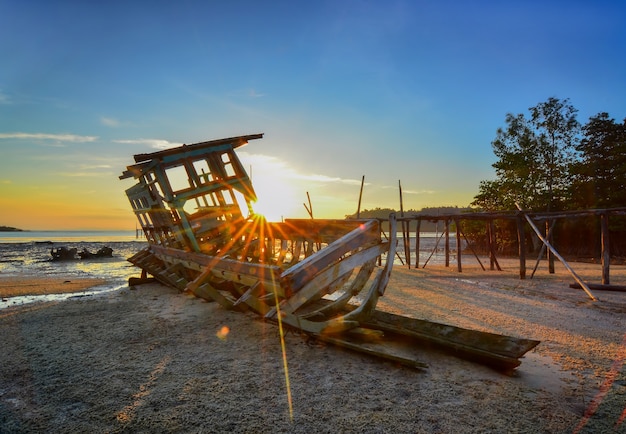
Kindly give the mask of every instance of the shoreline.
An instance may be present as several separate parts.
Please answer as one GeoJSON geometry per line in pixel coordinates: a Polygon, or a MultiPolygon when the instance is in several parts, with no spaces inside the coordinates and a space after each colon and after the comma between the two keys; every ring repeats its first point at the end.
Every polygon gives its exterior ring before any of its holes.
{"type": "Polygon", "coordinates": [[[28,275],[24,276],[13,275],[9,276],[0,275],[0,298],[5,299],[20,296],[30,296],[60,294],[68,293],[81,292],[93,287],[103,285],[107,283],[107,279],[97,278],[78,278],[69,276],[57,277],[28,275]]]}

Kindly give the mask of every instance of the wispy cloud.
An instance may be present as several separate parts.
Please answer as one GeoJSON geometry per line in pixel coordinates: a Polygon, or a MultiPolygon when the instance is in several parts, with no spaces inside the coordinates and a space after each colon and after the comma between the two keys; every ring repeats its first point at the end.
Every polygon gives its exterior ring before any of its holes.
{"type": "Polygon", "coordinates": [[[340,183],[350,185],[360,185],[362,180],[351,179],[347,179],[339,177],[332,177],[324,175],[314,174],[300,174],[292,171],[289,177],[292,178],[302,180],[309,182],[326,183],[340,183]]]}
{"type": "Polygon", "coordinates": [[[107,169],[111,169],[112,167],[111,165],[107,164],[102,164],[98,165],[81,165],[80,168],[82,170],[90,170],[107,169]]]}
{"type": "Polygon", "coordinates": [[[12,180],[8,179],[2,179],[1,181],[0,179],[0,184],[8,185],[13,183],[12,180]]]}
{"type": "Polygon", "coordinates": [[[101,117],[100,118],[100,123],[105,126],[115,128],[122,126],[122,122],[117,119],[103,116],[101,117]]]}
{"type": "Polygon", "coordinates": [[[258,92],[254,89],[250,89],[248,93],[249,96],[253,98],[257,98],[264,97],[266,94],[258,92]]]}
{"type": "MultiPolygon", "coordinates": [[[[436,193],[436,191],[432,190],[415,190],[407,189],[403,188],[402,191],[403,194],[414,195],[431,195],[436,193]]],[[[398,190],[398,186],[391,186],[388,185],[380,187],[383,189],[391,189],[398,190]]]]}
{"type": "Polygon", "coordinates": [[[0,133],[0,139],[9,139],[32,140],[51,140],[76,143],[89,142],[93,142],[99,138],[96,136],[83,136],[71,134],[57,134],[35,133],[27,133],[18,132],[14,133],[0,133]]]}
{"type": "Polygon", "coordinates": [[[113,172],[90,171],[78,171],[76,172],[58,172],[57,175],[65,177],[73,177],[71,178],[78,177],[93,177],[114,176],[113,172]]]}
{"type": "Polygon", "coordinates": [[[183,143],[170,142],[166,140],[158,139],[131,139],[127,140],[115,140],[112,142],[123,144],[142,145],[146,145],[156,149],[165,149],[173,147],[181,146],[183,143]]]}
{"type": "Polygon", "coordinates": [[[275,177],[278,173],[284,178],[300,180],[308,182],[324,184],[331,183],[340,183],[350,185],[361,185],[361,180],[343,178],[317,174],[307,174],[299,173],[290,167],[288,163],[276,157],[259,154],[251,154],[244,151],[238,153],[244,165],[250,165],[253,171],[254,177],[254,168],[261,166],[268,170],[274,171],[275,177]]]}
{"type": "Polygon", "coordinates": [[[6,95],[1,89],[0,92],[0,104],[4,104],[7,105],[12,103],[12,102],[8,95],[6,95]]]}

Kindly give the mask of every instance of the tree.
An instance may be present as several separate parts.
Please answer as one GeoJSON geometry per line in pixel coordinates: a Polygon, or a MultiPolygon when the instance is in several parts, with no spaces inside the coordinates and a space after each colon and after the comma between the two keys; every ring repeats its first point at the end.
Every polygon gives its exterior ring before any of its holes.
{"type": "Polygon", "coordinates": [[[530,119],[522,115],[507,114],[505,119],[506,127],[498,129],[492,145],[494,153],[499,160],[492,165],[496,171],[496,179],[492,181],[482,181],[479,187],[479,193],[472,204],[486,210],[505,209],[514,209],[517,201],[522,207],[540,211],[551,211],[562,207],[566,199],[569,185],[569,169],[574,157],[580,134],[580,125],[576,119],[577,110],[570,104],[568,99],[562,100],[552,97],[546,101],[530,108],[530,119]]]}
{"type": "Polygon", "coordinates": [[[576,149],[580,154],[579,159],[572,164],[571,172],[573,176],[573,180],[571,188],[571,200],[576,208],[601,208],[622,207],[626,206],[626,119],[620,125],[606,113],[602,112],[590,118],[588,123],[582,128],[583,137],[576,149]]]}

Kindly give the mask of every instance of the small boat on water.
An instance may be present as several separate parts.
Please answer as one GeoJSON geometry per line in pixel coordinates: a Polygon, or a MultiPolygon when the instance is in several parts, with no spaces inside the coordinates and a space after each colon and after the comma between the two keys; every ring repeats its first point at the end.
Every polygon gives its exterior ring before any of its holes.
{"type": "Polygon", "coordinates": [[[142,278],[148,278],[148,274],[164,284],[220,304],[228,309],[251,311],[271,321],[281,322],[332,343],[413,366],[421,366],[414,356],[400,355],[386,346],[363,342],[363,336],[398,335],[413,339],[422,338],[453,349],[458,354],[478,354],[487,363],[508,369],[518,366],[520,357],[540,342],[497,335],[497,346],[489,334],[453,327],[456,340],[446,341],[452,327],[394,316],[378,314],[375,309],[379,297],[384,295],[390,276],[396,251],[396,219],[394,213],[389,216],[389,237],[385,234],[379,220],[286,219],[282,222],[269,222],[253,210],[257,197],[250,179],[234,150],[264,135],[258,134],[208,141],[134,156],[135,164],[128,166],[119,179],[133,178],[138,182],[125,192],[149,245],[128,260],[142,269],[142,278]]]}

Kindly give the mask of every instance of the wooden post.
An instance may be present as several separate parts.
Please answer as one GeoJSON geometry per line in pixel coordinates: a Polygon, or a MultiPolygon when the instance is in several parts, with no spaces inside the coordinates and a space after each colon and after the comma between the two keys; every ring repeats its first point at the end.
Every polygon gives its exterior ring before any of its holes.
{"type": "MultiPolygon", "coordinates": [[[[537,270],[541,260],[546,252],[546,245],[542,243],[535,265],[531,274],[531,279],[533,278],[536,271],[537,270]]],[[[551,241],[553,237],[552,232],[556,223],[556,219],[552,221],[549,227],[546,227],[546,234],[545,238],[551,241]]],[[[554,256],[549,249],[547,252],[548,253],[549,271],[550,274],[554,274],[554,256]]]]}
{"type": "MultiPolygon", "coordinates": [[[[410,260],[410,251],[409,232],[407,223],[403,218],[402,223],[403,243],[405,254],[405,262],[410,270],[411,265],[410,260]]],[[[403,197],[402,193],[401,180],[398,181],[399,189],[400,209],[401,217],[404,217],[403,204],[403,197]]]]}
{"type": "Polygon", "coordinates": [[[445,229],[444,227],[445,233],[445,267],[449,267],[450,263],[450,248],[449,231],[450,219],[446,217],[445,222],[445,229]]]}
{"type": "Polygon", "coordinates": [[[306,192],[307,197],[308,201],[308,207],[306,203],[303,203],[304,206],[311,219],[314,219],[312,205],[309,193],[310,192],[306,192]]]}
{"type": "Polygon", "coordinates": [[[456,228],[456,239],[457,261],[457,269],[459,273],[462,272],[461,245],[461,235],[460,220],[458,219],[454,219],[455,224],[456,228]]]}
{"type": "Polygon", "coordinates": [[[361,218],[360,217],[360,213],[362,197],[365,176],[363,174],[360,190],[358,203],[357,214],[357,219],[361,218]]]}
{"type": "Polygon", "coordinates": [[[521,281],[526,278],[526,249],[525,236],[524,221],[521,215],[518,215],[516,220],[517,222],[518,247],[518,251],[520,263],[520,268],[519,272],[521,281]]]}
{"type": "Polygon", "coordinates": [[[490,219],[488,222],[487,231],[488,229],[488,244],[490,259],[490,270],[494,271],[494,264],[498,271],[502,271],[496,258],[496,236],[494,220],[490,219]]]}
{"type": "MultiPolygon", "coordinates": [[[[545,227],[546,239],[552,244],[554,244],[554,239],[552,231],[555,222],[551,224],[550,220],[548,218],[545,222],[545,227]]],[[[554,256],[548,248],[547,255],[549,274],[555,274],[554,256]]]]}
{"type": "Polygon", "coordinates": [[[601,258],[602,270],[602,284],[610,285],[610,246],[608,218],[608,214],[605,213],[600,214],[601,232],[601,244],[602,254],[601,258]]]}
{"type": "Polygon", "coordinates": [[[416,223],[415,243],[416,259],[415,264],[415,268],[419,268],[420,244],[420,236],[421,220],[422,219],[418,218],[416,223]]]}

